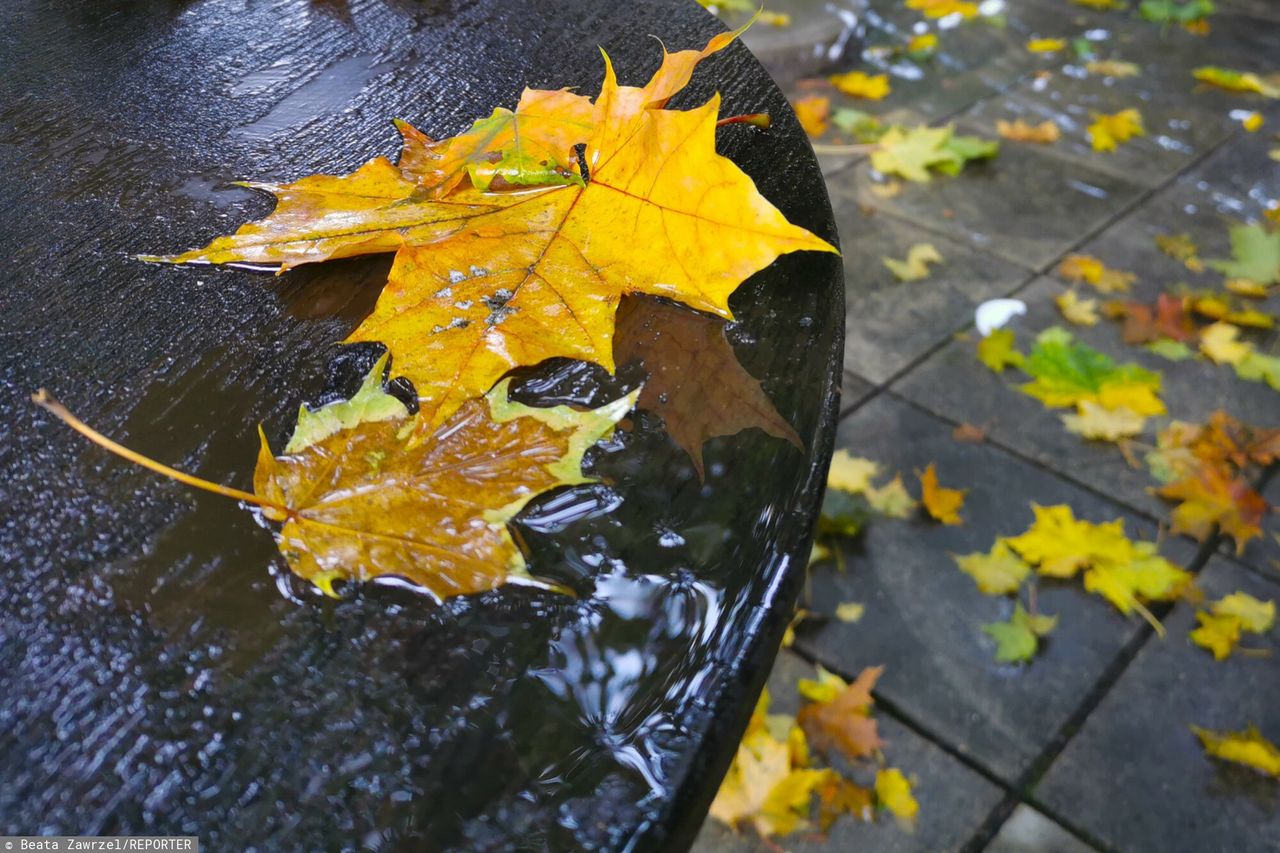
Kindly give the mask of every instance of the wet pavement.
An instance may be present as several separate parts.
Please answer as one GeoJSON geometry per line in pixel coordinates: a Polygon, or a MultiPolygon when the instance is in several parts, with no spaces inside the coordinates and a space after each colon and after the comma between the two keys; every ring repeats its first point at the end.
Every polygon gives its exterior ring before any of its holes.
{"type": "MultiPolygon", "coordinates": [[[[1063,851],[1265,850],[1280,847],[1280,782],[1206,757],[1187,725],[1234,731],[1251,724],[1280,741],[1280,660],[1275,633],[1253,639],[1260,652],[1219,662],[1187,640],[1196,607],[1185,601],[1158,609],[1166,636],[1072,584],[1041,588],[1040,605],[1061,617],[1058,630],[1028,666],[998,664],[980,625],[1009,618],[1012,599],[982,595],[949,556],[988,549],[995,538],[1026,529],[1033,504],[1069,504],[1077,516],[1099,522],[1124,517],[1129,534],[1160,539],[1162,554],[1193,571],[1209,599],[1241,589],[1263,599],[1280,599],[1280,515],[1268,516],[1265,535],[1237,554],[1230,541],[1197,542],[1167,533],[1170,506],[1148,492],[1154,481],[1111,444],[1085,441],[1063,429],[1058,416],[974,359],[973,309],[986,299],[1010,296],[1026,301],[1028,312],[1013,323],[1023,347],[1041,330],[1058,324],[1098,351],[1161,372],[1168,417],[1149,420],[1142,441],[1173,419],[1202,422],[1218,408],[1256,426],[1280,426],[1280,393],[1201,358],[1174,362],[1122,342],[1118,323],[1070,326],[1052,301],[1069,286],[1054,273],[1064,255],[1080,252],[1137,275],[1131,298],[1148,301],[1178,285],[1221,290],[1221,273],[1192,270],[1156,249],[1155,235],[1188,233],[1204,258],[1229,258],[1228,226],[1257,221],[1280,197],[1280,164],[1268,153],[1279,147],[1280,101],[1208,89],[1191,78],[1192,68],[1211,65],[1264,74],[1280,71],[1280,5],[1264,0],[1219,0],[1206,33],[1142,21],[1135,10],[1094,11],[1066,0],[1006,0],[1003,24],[928,20],[898,0],[871,0],[863,55],[832,53],[833,37],[811,19],[852,5],[780,0],[768,8],[793,13],[801,32],[825,32],[808,53],[797,48],[798,32],[758,27],[747,40],[793,95],[830,94],[832,108],[851,107],[897,123],[956,123],[959,132],[996,139],[996,120],[1056,121],[1063,135],[1054,145],[1003,142],[999,156],[926,184],[907,183],[891,198],[863,153],[821,152],[844,251],[847,297],[844,400],[837,446],[905,477],[935,461],[945,485],[970,488],[962,527],[879,518],[843,547],[844,571],[829,564],[814,567],[808,608],[829,618],[839,603],[857,601],[867,608],[856,624],[821,618],[802,625],[773,672],[775,706],[816,663],[848,678],[875,664],[887,666],[875,693],[890,760],[914,778],[921,817],[913,835],[883,819],[873,826],[842,818],[826,842],[808,836],[779,839],[783,849],[1063,851]],[[1091,114],[1139,108],[1148,133],[1110,153],[1093,152],[1086,134],[1091,114]],[[802,79],[847,68],[891,72],[892,93],[881,102],[850,98],[802,79]],[[898,283],[880,261],[921,242],[932,243],[945,259],[923,282],[898,283]],[[929,62],[882,61],[875,50],[926,32],[939,34],[939,53],[929,62]],[[1137,63],[1140,74],[1122,79],[1088,74],[1071,42],[1086,39],[1097,58],[1137,63]],[[1030,38],[1065,38],[1067,49],[1043,55],[1025,49],[1030,38]],[[960,423],[982,427],[986,441],[965,444],[951,434],[960,423]],[[1266,124],[1255,134],[1241,128],[1241,111],[1261,112],[1266,124]]],[[[777,849],[708,821],[696,847],[701,853],[777,849]]],[[[1272,506],[1280,502],[1280,477],[1260,488],[1272,506]]],[[[1266,354],[1280,353],[1275,332],[1255,339],[1266,354]]],[[[835,129],[817,141],[827,145],[852,142],[835,129]]],[[[1275,315],[1280,292],[1256,305],[1275,315]]]]}

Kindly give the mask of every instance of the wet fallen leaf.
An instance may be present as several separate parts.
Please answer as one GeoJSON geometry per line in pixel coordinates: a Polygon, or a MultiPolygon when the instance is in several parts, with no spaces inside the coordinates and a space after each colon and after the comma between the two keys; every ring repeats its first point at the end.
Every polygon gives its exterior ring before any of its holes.
{"type": "Polygon", "coordinates": [[[882,258],[882,262],[893,274],[898,281],[911,282],[922,280],[928,278],[930,274],[929,264],[941,263],[943,259],[939,252],[931,243],[918,243],[909,247],[906,260],[898,260],[888,257],[882,258]]]}
{"type": "Polygon", "coordinates": [[[986,441],[987,437],[985,430],[978,426],[967,423],[960,423],[952,432],[952,437],[957,441],[968,443],[981,443],[986,441]]]}
{"type": "Polygon", "coordinates": [[[926,33],[913,36],[909,39],[905,47],[905,51],[908,57],[916,61],[922,61],[933,56],[937,49],[939,43],[938,36],[933,33],[926,33]]]}
{"type": "Polygon", "coordinates": [[[913,831],[920,807],[912,793],[912,785],[900,770],[892,767],[877,771],[875,789],[878,803],[892,814],[904,830],[913,831]]]}
{"type": "Polygon", "coordinates": [[[636,406],[661,416],[669,436],[690,455],[700,479],[704,477],[702,450],[705,441],[755,427],[802,450],[803,442],[765,393],[760,384],[741,365],[724,332],[724,320],[648,297],[630,295],[620,300],[615,320],[616,331],[613,343],[613,360],[616,365],[640,363],[648,373],[636,406]]]}
{"type": "Polygon", "coordinates": [[[1113,114],[1091,113],[1092,121],[1087,130],[1093,150],[1100,152],[1114,151],[1118,145],[1133,138],[1146,135],[1141,114],[1137,109],[1129,108],[1113,114]]]}
{"type": "Polygon", "coordinates": [[[1084,281],[1104,293],[1124,292],[1129,290],[1136,277],[1134,274],[1111,269],[1099,260],[1088,255],[1072,254],[1064,258],[1058,268],[1059,275],[1070,281],[1084,281]]]}
{"type": "Polygon", "coordinates": [[[1241,631],[1241,624],[1239,619],[1229,616],[1219,616],[1200,610],[1196,615],[1199,626],[1189,633],[1189,639],[1195,644],[1210,651],[1216,660],[1222,660],[1228,658],[1240,639],[1241,631]]]}
{"type": "Polygon", "coordinates": [[[997,540],[990,551],[986,553],[977,552],[961,556],[952,555],[961,570],[972,577],[981,592],[988,595],[1004,595],[1016,592],[1031,571],[1031,567],[1002,540],[997,540]]]}
{"type": "Polygon", "coordinates": [[[828,79],[834,87],[843,94],[858,98],[872,100],[881,100],[890,93],[890,85],[887,73],[870,75],[864,72],[856,70],[832,76],[828,79]]]}
{"type": "Polygon", "coordinates": [[[1194,726],[1189,727],[1200,740],[1203,747],[1208,755],[1249,767],[1265,775],[1280,779],[1280,750],[1263,736],[1257,728],[1251,725],[1241,732],[1216,732],[1194,726]]]}
{"type": "Polygon", "coordinates": [[[1257,132],[1265,123],[1264,117],[1259,113],[1255,111],[1251,111],[1242,117],[1240,120],[1242,128],[1247,132],[1252,133],[1257,132]]]}
{"type": "Polygon", "coordinates": [[[1194,475],[1177,480],[1158,489],[1157,495],[1178,502],[1172,513],[1172,533],[1186,533],[1199,541],[1205,541],[1216,527],[1235,539],[1237,553],[1242,553],[1247,542],[1262,534],[1261,521],[1268,508],[1265,500],[1242,478],[1236,477],[1216,466],[1203,466],[1194,475]]]}
{"type": "Polygon", "coordinates": [[[820,703],[830,703],[848,687],[848,682],[839,676],[827,670],[820,664],[815,664],[816,679],[800,678],[797,682],[797,691],[804,698],[811,702],[820,703]]]}
{"type": "Polygon", "coordinates": [[[1257,634],[1264,633],[1272,628],[1275,622],[1276,612],[1275,602],[1271,600],[1263,601],[1241,591],[1236,591],[1211,604],[1210,609],[1213,614],[1220,617],[1229,617],[1238,619],[1243,630],[1257,634]]]}
{"type": "Polygon", "coordinates": [[[1226,290],[1237,295],[1253,299],[1262,299],[1267,296],[1268,288],[1265,284],[1244,279],[1227,279],[1223,285],[1226,290]]]}
{"type": "Polygon", "coordinates": [[[906,490],[900,475],[896,475],[889,482],[879,488],[873,487],[866,492],[866,498],[873,509],[884,516],[895,518],[907,518],[916,510],[917,503],[906,490]]]}
{"type": "Polygon", "coordinates": [[[831,107],[829,98],[825,96],[811,95],[792,101],[792,106],[801,125],[808,136],[815,138],[822,136],[828,130],[831,107]]]}
{"type": "Polygon", "coordinates": [[[878,118],[864,111],[846,107],[836,109],[831,120],[836,127],[845,132],[853,135],[858,142],[865,143],[876,142],[883,136],[887,129],[878,118]]]}
{"type": "Polygon", "coordinates": [[[1140,14],[1146,20],[1157,23],[1167,24],[1171,23],[1188,24],[1201,20],[1215,11],[1213,0],[1143,0],[1139,7],[1140,14]]]}
{"type": "Polygon", "coordinates": [[[1252,349],[1243,359],[1232,365],[1237,375],[1244,380],[1264,383],[1275,390],[1280,391],[1280,357],[1264,355],[1252,349]]]}
{"type": "Polygon", "coordinates": [[[1252,346],[1246,342],[1237,341],[1240,331],[1239,327],[1219,321],[1201,330],[1199,347],[1202,352],[1217,364],[1239,364],[1252,350],[1252,346]]]}
{"type": "Polygon", "coordinates": [[[931,180],[930,168],[952,175],[957,174],[969,160],[991,158],[998,152],[998,143],[973,137],[955,136],[953,127],[949,125],[937,128],[922,126],[909,129],[896,126],[891,128],[880,138],[877,149],[871,153],[871,167],[884,174],[896,174],[910,181],[927,182],[931,180]]]}
{"type": "Polygon", "coordinates": [[[1096,325],[1099,319],[1097,312],[1097,299],[1080,299],[1075,290],[1068,290],[1055,297],[1055,303],[1065,319],[1076,325],[1091,326],[1096,325]]]}
{"type": "Polygon", "coordinates": [[[1107,77],[1126,78],[1139,75],[1141,71],[1139,66],[1131,62],[1116,60],[1097,60],[1086,63],[1086,70],[1091,74],[1107,77]]]}
{"type": "Polygon", "coordinates": [[[1052,408],[1076,406],[1085,401],[1094,402],[1107,409],[1126,408],[1139,415],[1150,416],[1164,414],[1166,410],[1158,395],[1161,384],[1160,376],[1135,364],[1116,364],[1109,356],[1078,343],[1067,331],[1053,326],[1039,335],[1033,348],[1022,364],[1022,369],[1035,380],[1022,386],[1020,390],[1052,408]]]}
{"type": "Polygon", "coordinates": [[[1018,119],[1012,122],[997,119],[996,126],[998,134],[1003,138],[1019,142],[1042,144],[1050,144],[1059,140],[1061,135],[1060,129],[1054,121],[1048,120],[1033,125],[1022,119],[1018,119]]]}
{"type": "Polygon", "coordinates": [[[1243,93],[1257,93],[1269,98],[1280,98],[1280,87],[1269,81],[1264,81],[1258,74],[1213,66],[1203,66],[1193,69],[1192,75],[1196,80],[1230,92],[1243,93]]]}
{"type": "Polygon", "coordinates": [[[853,494],[861,494],[871,488],[871,480],[880,474],[878,464],[868,459],[852,456],[847,450],[839,449],[834,453],[828,474],[827,487],[853,494]]]}
{"type": "Polygon", "coordinates": [[[977,346],[977,357],[983,364],[996,373],[1002,373],[1006,366],[1021,367],[1024,362],[1024,356],[1016,348],[1016,340],[1014,330],[1005,328],[997,330],[980,340],[977,346]]]}
{"type": "Polygon", "coordinates": [[[430,432],[468,400],[484,394],[509,369],[555,357],[581,358],[611,369],[615,311],[622,293],[647,293],[678,299],[696,309],[729,319],[727,299],[741,281],[785,253],[802,250],[835,251],[829,244],[790,222],[757,192],[751,178],[714,150],[719,97],[687,112],[664,109],[669,98],[685,86],[699,60],[731,43],[735,33],[713,37],[704,50],[665,54],[660,68],[644,88],[620,86],[608,61],[600,94],[590,107],[587,127],[577,127],[587,112],[584,98],[566,92],[525,94],[566,108],[571,121],[527,121],[520,106],[491,133],[484,121],[460,138],[467,142],[431,143],[402,124],[406,144],[400,168],[379,157],[346,177],[314,176],[286,185],[255,185],[274,193],[279,201],[274,214],[198,250],[164,259],[173,262],[250,263],[289,266],[380,251],[397,253],[389,280],[372,313],[347,340],[385,342],[419,395],[420,428],[430,432]],[[570,183],[488,193],[472,181],[490,179],[487,164],[452,172],[441,183],[435,176],[443,162],[498,159],[490,188],[510,184],[503,163],[518,171],[530,149],[555,151],[542,176],[570,183]],[[456,178],[456,186],[443,197],[433,196],[456,178]],[[586,145],[584,159],[572,154],[576,145],[586,145]],[[511,146],[491,149],[509,133],[511,146]]]}
{"type": "Polygon", "coordinates": [[[1184,263],[1187,269],[1193,272],[1201,272],[1205,266],[1198,256],[1198,247],[1187,233],[1173,235],[1160,234],[1155,237],[1156,246],[1166,255],[1184,263]]]}
{"type": "Polygon", "coordinates": [[[1145,345],[1146,349],[1154,354],[1171,361],[1181,361],[1194,357],[1195,353],[1185,343],[1168,339],[1159,339],[1145,345]]]}
{"type": "Polygon", "coordinates": [[[1234,225],[1229,230],[1233,256],[1232,260],[1209,261],[1210,265],[1232,279],[1241,279],[1267,285],[1280,282],[1280,231],[1271,231],[1260,225],[1234,225]]]}
{"type": "Polygon", "coordinates": [[[1140,434],[1145,426],[1146,418],[1122,406],[1110,410],[1092,401],[1085,400],[1077,404],[1077,413],[1073,415],[1063,415],[1062,420],[1066,429],[1085,438],[1114,442],[1140,434]]]}
{"type": "Polygon", "coordinates": [[[940,486],[934,463],[930,463],[923,472],[917,474],[922,488],[922,496],[921,501],[927,513],[934,519],[948,526],[961,525],[963,521],[959,513],[963,507],[968,489],[953,489],[940,486]]]}
{"type": "Polygon", "coordinates": [[[1187,300],[1162,292],[1154,305],[1135,302],[1109,302],[1103,307],[1108,316],[1115,318],[1123,318],[1122,338],[1125,343],[1136,344],[1169,341],[1184,343],[1195,340],[1199,333],[1194,322],[1187,312],[1187,300]]]}
{"type": "Polygon", "coordinates": [[[861,619],[865,612],[865,605],[854,601],[849,601],[838,604],[835,610],[835,615],[838,620],[844,623],[857,623],[861,619]]]}
{"type": "Polygon", "coordinates": [[[1064,50],[1067,46],[1067,40],[1059,38],[1037,38],[1029,40],[1026,44],[1026,48],[1029,52],[1036,53],[1052,53],[1064,50]]]}
{"type": "Polygon", "coordinates": [[[995,640],[997,645],[995,659],[999,662],[1009,663],[1029,661],[1039,649],[1039,638],[1045,637],[1057,627],[1058,616],[1031,615],[1022,607],[1021,603],[1017,603],[1010,621],[985,624],[981,630],[995,640]]]}
{"type": "Polygon", "coordinates": [[[936,19],[957,15],[966,20],[976,18],[979,14],[979,7],[977,3],[966,0],[906,0],[906,8],[922,12],[926,17],[936,19]]]}
{"type": "Polygon", "coordinates": [[[872,702],[871,692],[884,667],[871,667],[863,670],[856,680],[843,688],[827,701],[815,702],[802,707],[796,719],[816,749],[828,751],[836,750],[852,760],[871,755],[885,745],[878,735],[877,722],[869,715],[872,702]]]}

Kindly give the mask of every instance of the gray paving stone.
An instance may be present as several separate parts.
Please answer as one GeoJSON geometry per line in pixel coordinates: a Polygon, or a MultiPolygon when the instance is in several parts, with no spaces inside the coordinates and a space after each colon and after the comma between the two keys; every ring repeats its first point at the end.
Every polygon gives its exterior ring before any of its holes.
{"type": "MultiPolygon", "coordinates": [[[[1247,635],[1247,646],[1270,650],[1267,656],[1234,655],[1221,663],[1186,639],[1195,622],[1193,606],[1180,603],[1166,623],[1169,635],[1164,641],[1152,640],[1141,651],[1034,790],[1034,797],[1112,848],[1129,851],[1213,850],[1258,851],[1280,849],[1280,811],[1277,807],[1277,782],[1244,768],[1206,757],[1188,725],[1235,732],[1253,723],[1271,740],[1280,742],[1280,703],[1276,703],[1276,685],[1280,683],[1280,634],[1247,635]]],[[[1241,589],[1261,598],[1280,599],[1280,588],[1225,560],[1215,558],[1200,575],[1200,584],[1211,599],[1241,589]]]]}
{"type": "Polygon", "coordinates": [[[846,369],[843,374],[841,406],[840,412],[848,412],[858,406],[876,391],[876,386],[865,379],[846,369]]]}
{"type": "Polygon", "coordinates": [[[867,214],[858,200],[865,174],[852,170],[828,183],[838,227],[844,236],[843,255],[847,289],[845,367],[875,382],[885,382],[945,338],[972,321],[973,309],[983,301],[1010,293],[1033,275],[1030,270],[930,232],[904,220],[885,214],[867,214]],[[884,256],[904,260],[911,245],[930,242],[944,259],[933,267],[927,280],[900,283],[883,263],[884,256]]]}
{"type": "MultiPolygon", "coordinates": [[[[976,360],[976,340],[954,341],[891,386],[895,392],[948,419],[983,426],[991,439],[1150,517],[1168,519],[1168,504],[1146,491],[1157,484],[1144,468],[1131,467],[1114,444],[1085,440],[1065,430],[1060,419],[1067,410],[1049,409],[1017,389],[1028,378],[1014,367],[997,376],[976,360]]],[[[1107,319],[1092,327],[1072,326],[1062,318],[1052,299],[1069,286],[1045,276],[1017,295],[1028,304],[1028,313],[1013,322],[1021,349],[1028,352],[1038,332],[1055,325],[1069,329],[1077,340],[1113,357],[1119,362],[1133,362],[1162,374],[1162,396],[1170,415],[1149,419],[1142,440],[1152,445],[1157,431],[1172,419],[1203,423],[1216,409],[1224,409],[1246,422],[1261,424],[1274,419],[1276,393],[1259,384],[1239,380],[1229,369],[1198,358],[1175,363],[1121,341],[1119,325],[1107,319]]]]}
{"type": "MultiPolygon", "coordinates": [[[[881,737],[887,742],[884,752],[890,764],[900,769],[913,781],[913,793],[921,807],[915,833],[907,834],[885,815],[872,824],[858,822],[846,817],[839,820],[826,840],[798,835],[777,840],[781,846],[792,853],[831,853],[835,851],[869,850],[889,852],[956,850],[962,847],[976,832],[1003,795],[1001,790],[882,711],[877,712],[881,737]]],[[[798,706],[795,685],[800,677],[814,678],[814,668],[785,649],[780,655],[769,680],[773,711],[794,713],[798,706]]],[[[749,829],[737,834],[709,818],[693,846],[694,853],[776,853],[777,849],[766,846],[749,829]]]]}
{"type": "Polygon", "coordinates": [[[987,853],[1086,853],[1095,849],[1031,807],[1023,804],[1018,806],[986,848],[987,853]]]}
{"type": "MultiPolygon", "coordinates": [[[[997,120],[1022,120],[1036,124],[1052,119],[1063,133],[1059,142],[1037,147],[1045,153],[1085,163],[1089,167],[1125,177],[1148,186],[1159,186],[1236,131],[1240,125],[1224,111],[1198,107],[1183,87],[1175,90],[1152,84],[1149,78],[1110,79],[1087,74],[1082,65],[1071,65],[1066,71],[1038,79],[1023,81],[1006,94],[980,102],[960,119],[960,125],[972,132],[995,136],[997,120]],[[1095,113],[1112,114],[1131,107],[1140,110],[1147,135],[1131,139],[1109,152],[1094,152],[1087,130],[1095,113]]],[[[1026,144],[1010,142],[1007,146],[1026,144]]]]}
{"type": "MultiPolygon", "coordinates": [[[[1078,581],[1039,583],[1039,611],[1062,617],[1058,629],[1030,665],[1016,666],[994,662],[994,644],[981,630],[982,624],[1009,619],[1014,603],[1008,598],[983,595],[948,555],[988,550],[998,536],[1022,533],[1033,521],[1032,505],[1070,504],[1078,517],[1100,522],[1124,516],[1120,508],[988,444],[964,444],[952,439],[950,426],[903,402],[881,394],[843,420],[836,446],[880,463],[884,472],[901,472],[914,495],[920,492],[913,473],[935,461],[942,485],[969,488],[961,526],[946,527],[925,519],[874,519],[857,539],[844,545],[844,572],[829,564],[813,568],[810,609],[831,615],[840,601],[864,603],[866,611],[856,624],[830,620],[817,629],[798,629],[797,647],[828,667],[849,673],[871,664],[887,665],[879,686],[882,695],[923,728],[1012,784],[1032,763],[1141,625],[1137,618],[1126,618],[1101,599],[1084,593],[1078,581]]],[[[1126,527],[1130,535],[1154,538],[1153,529],[1129,517],[1126,527]]],[[[1172,542],[1167,556],[1186,564],[1192,549],[1172,542]]]]}
{"type": "MultiPolygon", "coordinates": [[[[906,183],[902,192],[892,199],[878,199],[867,190],[860,197],[860,201],[875,208],[880,208],[1027,267],[1041,269],[1136,200],[1143,190],[1134,182],[1035,150],[1031,146],[1006,144],[992,161],[971,162],[958,177],[939,176],[928,183],[906,183]]],[[[860,173],[854,186],[869,187],[870,162],[852,167],[860,173]]]]}

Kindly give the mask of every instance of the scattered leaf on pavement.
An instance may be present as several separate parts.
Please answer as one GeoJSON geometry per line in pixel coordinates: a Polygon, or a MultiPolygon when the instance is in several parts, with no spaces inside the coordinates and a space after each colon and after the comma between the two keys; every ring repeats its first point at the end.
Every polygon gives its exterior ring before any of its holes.
{"type": "Polygon", "coordinates": [[[1137,109],[1129,108],[1113,114],[1091,113],[1093,121],[1087,129],[1092,148],[1100,153],[1114,151],[1118,145],[1133,138],[1146,135],[1141,114],[1137,109]]]}
{"type": "Polygon", "coordinates": [[[959,513],[963,507],[968,489],[953,489],[940,486],[934,463],[930,463],[924,471],[917,474],[922,488],[921,501],[926,511],[931,517],[945,525],[951,526],[960,525],[963,521],[959,513]]]}
{"type": "Polygon", "coordinates": [[[1061,130],[1053,120],[1046,120],[1038,124],[1031,124],[1022,119],[1018,119],[1012,122],[997,119],[996,126],[998,134],[1003,138],[1018,142],[1042,144],[1050,144],[1060,140],[1061,130]]]}
{"type": "Polygon", "coordinates": [[[929,265],[943,262],[943,258],[935,247],[928,243],[918,243],[909,247],[906,260],[898,260],[888,257],[882,259],[883,263],[893,274],[897,280],[904,282],[912,282],[926,279],[930,274],[929,265]]]}
{"type": "Polygon", "coordinates": [[[1280,749],[1264,737],[1256,727],[1251,725],[1241,732],[1216,732],[1194,726],[1190,728],[1200,740],[1205,752],[1211,756],[1249,767],[1265,775],[1280,779],[1280,749]]]}

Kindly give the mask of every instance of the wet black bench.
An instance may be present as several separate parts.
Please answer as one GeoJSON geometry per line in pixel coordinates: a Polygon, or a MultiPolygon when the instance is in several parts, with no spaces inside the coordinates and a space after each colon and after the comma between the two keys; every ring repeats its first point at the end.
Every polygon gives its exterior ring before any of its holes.
{"type": "MultiPolygon", "coordinates": [[[[208,850],[679,849],[696,833],[771,664],[803,576],[837,411],[843,314],[839,258],[814,254],[788,255],[739,289],[729,339],[802,438],[806,453],[754,429],[707,444],[705,485],[652,416],[637,414],[629,432],[593,453],[604,483],[556,493],[531,505],[515,526],[535,570],[575,588],[577,599],[515,586],[437,606],[408,590],[368,585],[335,602],[300,596],[267,535],[242,508],[137,470],[90,446],[29,404],[30,391],[44,385],[103,431],[152,456],[220,482],[248,487],[259,421],[278,444],[299,404],[350,378],[352,356],[332,346],[369,310],[388,269],[386,259],[336,262],[276,279],[246,271],[164,268],[131,260],[133,253],[181,250],[268,212],[270,200],[226,182],[344,171],[397,146],[391,117],[404,117],[433,135],[448,136],[529,86],[597,91],[605,46],[624,82],[643,82],[659,60],[657,36],[673,50],[703,45],[720,24],[687,0],[499,2],[456,0],[294,0],[272,3],[18,0],[0,32],[0,251],[6,262],[0,329],[0,564],[0,833],[198,834],[208,850]]],[[[741,44],[705,62],[676,106],[694,105],[720,89],[726,114],[770,111],[773,129],[724,128],[719,144],[792,220],[835,242],[834,228],[819,170],[783,98],[741,44]]],[[[549,398],[583,393],[580,373],[561,365],[525,380],[524,392],[549,398]]]]}

